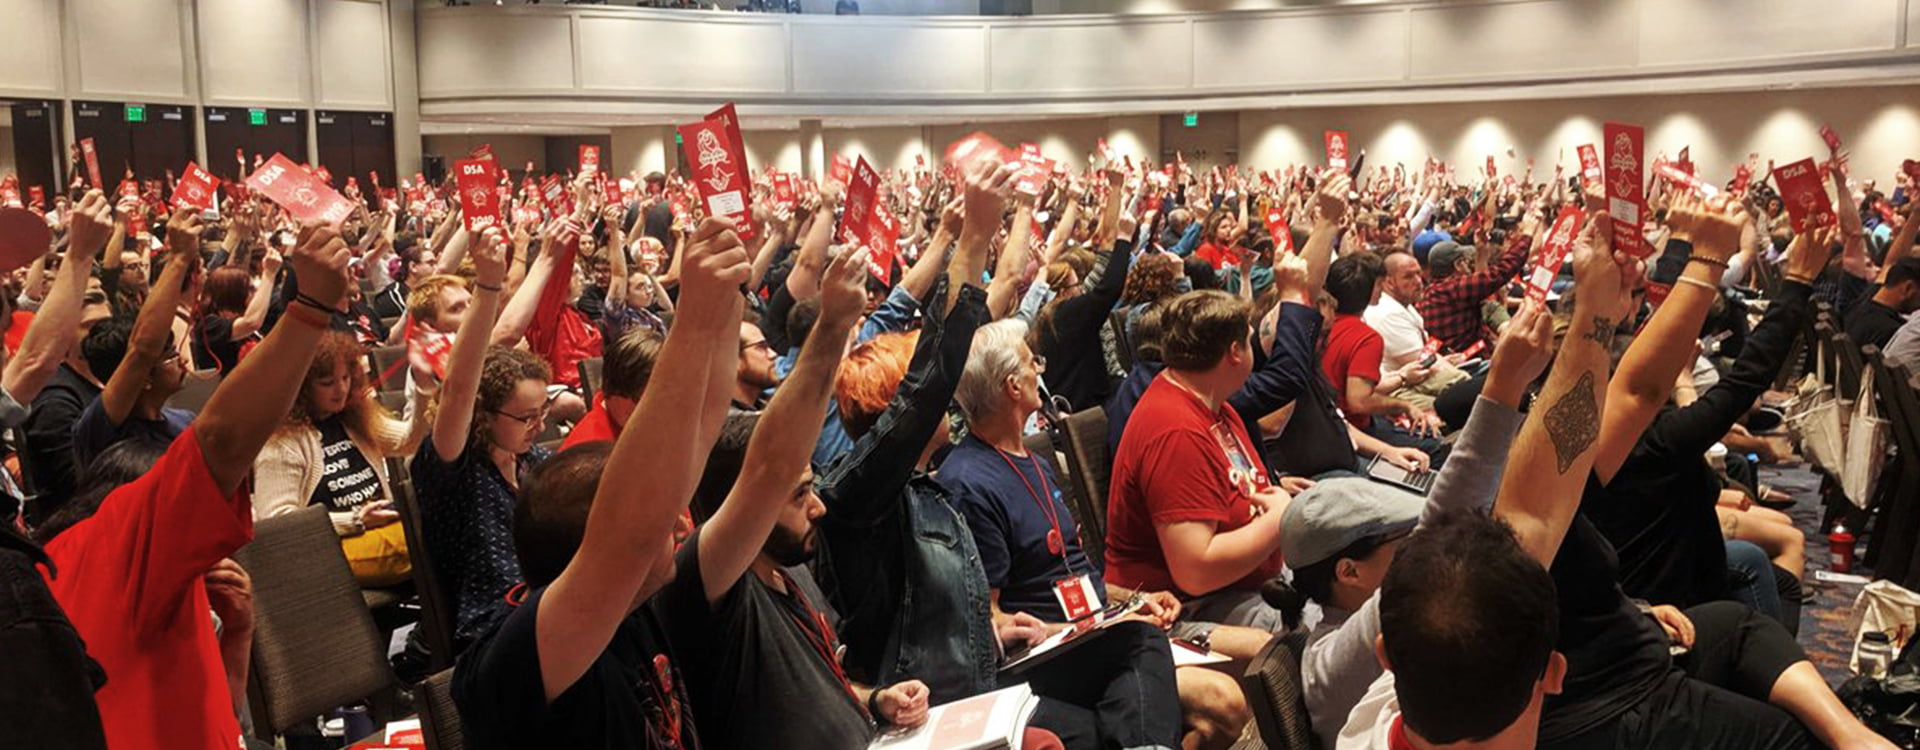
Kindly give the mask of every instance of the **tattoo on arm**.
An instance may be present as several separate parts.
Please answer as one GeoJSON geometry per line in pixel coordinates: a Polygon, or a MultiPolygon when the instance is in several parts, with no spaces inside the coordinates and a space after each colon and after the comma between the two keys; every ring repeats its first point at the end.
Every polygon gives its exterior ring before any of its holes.
{"type": "Polygon", "coordinates": [[[1594,316],[1592,320],[1593,328],[1584,338],[1594,341],[1604,348],[1610,348],[1617,331],[1616,324],[1602,316],[1594,316]]]}
{"type": "Polygon", "coordinates": [[[1549,408],[1545,416],[1545,427],[1556,453],[1558,473],[1565,474],[1578,456],[1592,447],[1599,434],[1599,412],[1595,394],[1593,373],[1589,371],[1583,374],[1578,382],[1549,408]]]}

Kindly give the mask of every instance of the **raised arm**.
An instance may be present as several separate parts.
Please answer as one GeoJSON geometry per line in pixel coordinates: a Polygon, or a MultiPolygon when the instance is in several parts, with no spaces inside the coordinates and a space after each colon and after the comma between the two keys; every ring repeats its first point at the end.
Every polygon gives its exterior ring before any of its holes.
{"type": "Polygon", "coordinates": [[[274,292],[275,281],[283,261],[277,250],[268,248],[263,259],[262,270],[250,295],[247,306],[242,315],[233,322],[232,336],[236,341],[255,334],[263,326],[274,292]]]}
{"type": "Polygon", "coordinates": [[[946,264],[946,250],[953,244],[961,226],[961,198],[955,198],[943,212],[940,226],[913,264],[902,277],[899,287],[916,300],[925,300],[927,294],[933,287],[946,264]]]}
{"type": "Polygon", "coordinates": [[[579,241],[581,227],[570,218],[551,223],[543,234],[541,248],[509,302],[501,313],[491,332],[491,342],[497,345],[512,346],[526,336],[533,323],[546,287],[554,281],[556,274],[561,273],[560,256],[572,257],[579,241]]]}
{"type": "MultiPolygon", "coordinates": [[[[255,458],[275,430],[282,425],[302,385],[320,338],[330,325],[330,316],[302,301],[291,304],[271,333],[227,375],[196,419],[193,430],[213,478],[224,493],[233,493],[250,473],[255,458]]],[[[333,229],[317,225],[303,228],[293,253],[294,268],[301,282],[301,294],[315,303],[336,310],[345,302],[347,265],[352,251],[333,229]]]]}
{"type": "Polygon", "coordinates": [[[100,397],[105,415],[112,424],[119,425],[127,419],[141,394],[146,391],[152,367],[163,358],[181,291],[182,281],[198,256],[198,238],[202,227],[198,212],[182,208],[171,217],[167,227],[168,261],[159,278],[153,285],[135,320],[125,355],[109,379],[100,397]]]}
{"type": "Polygon", "coordinates": [[[1032,201],[1024,196],[1016,201],[1015,213],[988,289],[988,308],[990,317],[997,319],[1005,317],[1012,311],[1019,292],[1018,285],[1030,253],[1033,210],[1032,201]]]}
{"type": "Polygon", "coordinates": [[[604,651],[619,626],[643,598],[646,579],[678,515],[684,510],[699,480],[700,467],[713,446],[700,424],[706,410],[725,410],[724,389],[710,388],[711,364],[722,355],[737,357],[732,334],[742,301],[737,291],[750,272],[750,259],[726,220],[706,219],[687,248],[682,304],[685,312],[664,343],[658,365],[633,415],[634,424],[648,425],[646,430],[627,430],[615,444],[589,513],[580,546],[570,564],[546,590],[536,617],[536,640],[544,694],[550,703],[572,686],[604,651]]]}
{"type": "Polygon", "coordinates": [[[795,492],[811,492],[811,481],[803,482],[825,413],[848,331],[865,304],[866,250],[844,252],[829,264],[821,288],[821,313],[796,362],[763,413],[746,450],[740,475],[724,503],[704,527],[699,552],[703,587],[709,603],[717,602],[738,580],[758,554],[780,514],[795,492]]]}
{"type": "Polygon", "coordinates": [[[608,240],[605,247],[609,262],[610,280],[607,296],[609,303],[616,301],[623,306],[627,297],[629,268],[628,253],[623,234],[619,228],[623,207],[616,205],[612,205],[603,210],[603,219],[607,228],[608,240]]]}
{"type": "Polygon", "coordinates": [[[822,185],[818,195],[818,204],[815,208],[812,224],[795,257],[794,265],[787,277],[787,289],[797,302],[812,298],[819,292],[820,275],[826,263],[826,254],[833,237],[833,231],[835,227],[834,212],[839,189],[836,183],[828,182],[822,185]]]}
{"type": "Polygon", "coordinates": [[[434,450],[441,462],[451,462],[462,453],[467,443],[478,392],[480,375],[500,302],[499,298],[505,278],[504,242],[494,230],[489,230],[479,248],[472,253],[477,273],[470,307],[455,336],[446,366],[446,376],[440,388],[441,400],[431,432],[434,450]]]}
{"type": "Polygon", "coordinates": [[[1692,366],[1696,339],[1713,300],[1719,293],[1719,280],[1727,259],[1736,251],[1743,215],[1737,203],[1709,208],[1686,196],[1672,205],[1668,216],[1678,230],[1693,238],[1688,265],[1664,302],[1638,335],[1622,359],[1606,399],[1609,405],[1599,436],[1594,472],[1603,484],[1609,483],[1667,400],[1680,368],[1692,366]]]}
{"type": "Polygon", "coordinates": [[[1346,197],[1351,185],[1350,179],[1342,171],[1329,169],[1330,175],[1322,180],[1313,198],[1318,211],[1313,220],[1313,227],[1306,242],[1300,250],[1300,255],[1306,260],[1305,299],[1301,303],[1312,307],[1314,298],[1322,288],[1333,257],[1333,245],[1339,234],[1348,209],[1346,197]]]}
{"type": "Polygon", "coordinates": [[[18,352],[7,361],[0,382],[7,394],[20,404],[30,404],[76,342],[83,300],[95,255],[112,230],[111,207],[99,190],[89,191],[77,205],[70,220],[68,249],[54,282],[23,338],[18,352]]]}
{"type": "Polygon", "coordinates": [[[1522,547],[1549,568],[1571,524],[1596,454],[1594,447],[1601,433],[1601,417],[1606,408],[1610,359],[1608,346],[1626,301],[1631,276],[1613,256],[1605,234],[1595,230],[1608,221],[1605,211],[1592,213],[1573,250],[1578,292],[1571,324],[1552,369],[1510,455],[1495,503],[1495,513],[1512,527],[1522,547]]]}

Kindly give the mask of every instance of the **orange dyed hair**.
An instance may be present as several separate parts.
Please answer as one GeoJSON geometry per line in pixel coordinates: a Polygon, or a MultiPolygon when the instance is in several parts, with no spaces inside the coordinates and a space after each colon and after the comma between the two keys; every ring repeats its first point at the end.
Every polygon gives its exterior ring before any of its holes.
{"type": "Polygon", "coordinates": [[[852,350],[844,359],[836,375],[835,392],[844,427],[850,437],[857,439],[871,429],[891,401],[906,373],[918,339],[918,331],[882,334],[852,350]]]}

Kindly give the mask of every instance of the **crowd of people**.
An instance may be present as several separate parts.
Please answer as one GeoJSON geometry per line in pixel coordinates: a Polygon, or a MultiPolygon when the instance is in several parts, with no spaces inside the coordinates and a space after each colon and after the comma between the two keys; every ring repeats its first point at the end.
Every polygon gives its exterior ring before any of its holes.
{"type": "MultiPolygon", "coordinates": [[[[1837,156],[1824,166],[1838,224],[1797,233],[1766,179],[1713,199],[1660,179],[1649,195],[1645,259],[1622,250],[1598,182],[1567,172],[1459,178],[1447,165],[1202,170],[1132,161],[1039,177],[995,158],[882,174],[877,208],[898,220],[897,254],[848,240],[842,181],[755,174],[745,220],[708,216],[682,176],[567,175],[565,202],[541,197],[530,175],[495,225],[469,232],[451,181],[360,195],[344,224],[299,223],[264,196],[230,189],[216,210],[177,209],[133,191],[74,188],[33,209],[52,231],[44,256],[8,276],[0,421],[13,428],[0,547],[0,642],[12,665],[0,689],[9,747],[233,747],[242,733],[253,614],[250,576],[233,558],[261,519],[323,506],[361,587],[405,586],[427,558],[450,610],[452,689],[470,747],[851,748],[928,721],[930,708],[1022,681],[1038,696],[1027,747],[1224,748],[1258,732],[1236,677],[1277,638],[1304,633],[1299,669],[1313,732],[1322,748],[1892,748],[1853,717],[1797,646],[1803,539],[1735,445],[1769,429],[1759,408],[1821,300],[1841,311],[1851,337],[1920,372],[1920,265],[1910,176],[1885,195],[1837,156]],[[1095,406],[1105,417],[1108,494],[1080,504],[1047,436],[1095,406]],[[1557,220],[1574,215],[1567,262],[1541,268],[1557,220]],[[1062,655],[1009,671],[1022,652],[1074,631],[1062,655]],[[172,405],[194,377],[219,380],[196,410],[172,405]],[[382,372],[368,352],[392,345],[407,352],[382,372]],[[1221,658],[1176,668],[1180,648],[1221,658]],[[1523,291],[1537,270],[1552,281],[1545,296],[1523,291]]],[[[392,664],[404,681],[422,679],[432,645],[413,637],[392,664]]]]}

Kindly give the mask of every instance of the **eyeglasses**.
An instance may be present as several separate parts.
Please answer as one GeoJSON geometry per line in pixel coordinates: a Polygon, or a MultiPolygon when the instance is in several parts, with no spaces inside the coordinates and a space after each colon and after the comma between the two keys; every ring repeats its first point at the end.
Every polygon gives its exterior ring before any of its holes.
{"type": "Polygon", "coordinates": [[[764,349],[770,352],[774,349],[765,339],[751,342],[743,342],[740,346],[740,350],[743,352],[750,349],[764,349]]]}
{"type": "Polygon", "coordinates": [[[530,426],[544,422],[550,411],[550,403],[541,406],[535,413],[524,416],[510,414],[502,411],[492,410],[493,414],[513,420],[523,425],[530,426]]]}

